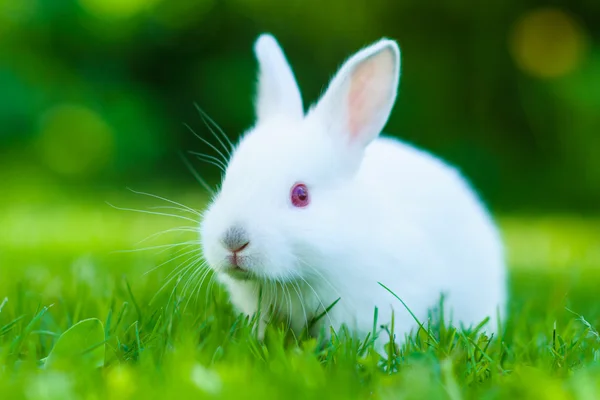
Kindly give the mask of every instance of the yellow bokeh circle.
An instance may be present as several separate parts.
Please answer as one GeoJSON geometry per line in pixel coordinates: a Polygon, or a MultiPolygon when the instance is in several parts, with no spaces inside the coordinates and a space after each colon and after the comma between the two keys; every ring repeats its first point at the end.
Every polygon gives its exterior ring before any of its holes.
{"type": "Polygon", "coordinates": [[[112,157],[114,141],[114,134],[111,128],[98,113],[80,105],[70,104],[55,107],[44,114],[41,119],[38,145],[42,160],[50,168],[56,172],[66,175],[83,175],[97,171],[105,167],[112,157]]]}
{"type": "Polygon", "coordinates": [[[575,70],[584,60],[588,47],[588,40],[584,27],[572,16],[557,8],[542,8],[527,13],[518,19],[511,32],[510,39],[510,51],[518,67],[525,72],[531,75],[542,78],[554,78],[563,76],[575,70]]]}

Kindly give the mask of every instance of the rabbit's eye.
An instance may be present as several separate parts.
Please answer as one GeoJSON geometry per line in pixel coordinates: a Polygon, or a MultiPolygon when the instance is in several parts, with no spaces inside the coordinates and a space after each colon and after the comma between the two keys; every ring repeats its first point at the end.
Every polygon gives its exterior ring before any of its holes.
{"type": "Polygon", "coordinates": [[[292,204],[296,207],[306,207],[309,203],[309,198],[308,189],[305,184],[299,183],[293,186],[291,192],[291,196],[290,194],[292,204]]]}

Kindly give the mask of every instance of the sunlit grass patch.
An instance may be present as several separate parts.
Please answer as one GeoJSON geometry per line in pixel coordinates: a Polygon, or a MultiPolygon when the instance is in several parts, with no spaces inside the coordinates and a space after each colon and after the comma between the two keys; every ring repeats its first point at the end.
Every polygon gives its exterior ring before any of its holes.
{"type": "MultiPolygon", "coordinates": [[[[178,264],[177,247],[161,247],[133,252],[115,252],[198,240],[196,231],[173,231],[140,243],[143,238],[191,222],[162,216],[121,211],[104,204],[106,200],[120,207],[154,210],[162,202],[130,194],[83,198],[49,210],[32,202],[0,209],[3,228],[0,238],[0,392],[3,398],[124,398],[167,398],[177,395],[186,397],[243,398],[596,398],[600,393],[600,304],[597,300],[597,289],[600,285],[600,259],[597,245],[598,219],[559,216],[527,217],[506,216],[499,219],[508,245],[510,264],[510,317],[501,335],[491,338],[423,321],[424,329],[414,333],[401,347],[390,346],[382,357],[373,351],[370,338],[356,339],[338,331],[328,343],[309,337],[296,338],[276,323],[268,328],[265,342],[257,341],[252,321],[234,314],[221,288],[207,292],[205,283],[195,296],[172,283],[162,287],[178,264]],[[84,320],[91,320],[96,333],[72,328],[84,320]],[[47,367],[48,357],[70,360],[47,367]],[[91,355],[92,362],[78,362],[77,354],[91,355]],[[68,331],[68,347],[58,339],[68,331]]],[[[191,207],[197,196],[193,192],[169,197],[191,207]]]]}

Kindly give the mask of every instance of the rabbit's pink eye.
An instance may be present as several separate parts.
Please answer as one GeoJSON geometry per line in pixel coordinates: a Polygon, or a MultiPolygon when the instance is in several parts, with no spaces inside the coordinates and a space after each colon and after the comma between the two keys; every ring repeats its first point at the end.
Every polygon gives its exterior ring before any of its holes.
{"type": "Polygon", "coordinates": [[[292,204],[296,207],[304,207],[309,204],[309,200],[308,189],[305,185],[300,183],[293,186],[291,192],[291,200],[292,204]]]}

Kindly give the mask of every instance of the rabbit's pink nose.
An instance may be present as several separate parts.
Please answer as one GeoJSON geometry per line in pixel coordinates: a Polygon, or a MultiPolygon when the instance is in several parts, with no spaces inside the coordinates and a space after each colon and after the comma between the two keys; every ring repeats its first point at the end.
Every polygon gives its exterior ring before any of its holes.
{"type": "Polygon", "coordinates": [[[222,239],[222,242],[225,248],[226,248],[234,254],[243,250],[248,246],[250,241],[247,232],[242,228],[238,226],[235,226],[228,229],[225,233],[222,239]]]}

